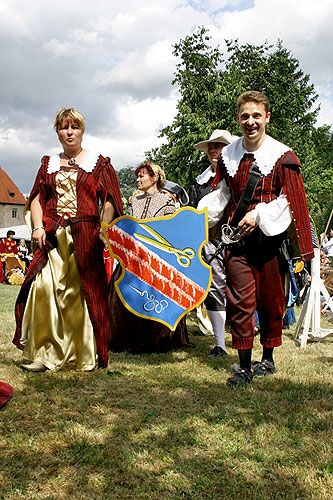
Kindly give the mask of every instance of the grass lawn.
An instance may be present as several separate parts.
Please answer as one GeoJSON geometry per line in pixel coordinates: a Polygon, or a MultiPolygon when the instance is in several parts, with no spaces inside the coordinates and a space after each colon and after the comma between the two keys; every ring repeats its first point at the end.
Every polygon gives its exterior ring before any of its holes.
{"type": "MultiPolygon", "coordinates": [[[[169,499],[270,500],[331,500],[333,496],[332,416],[333,398],[332,370],[333,362],[333,339],[308,344],[305,350],[296,347],[292,338],[293,328],[285,333],[283,346],[276,349],[275,360],[278,372],[275,376],[257,379],[245,388],[230,388],[225,383],[232,363],[237,361],[236,353],[231,350],[229,333],[227,339],[228,358],[220,360],[206,357],[213,344],[213,338],[199,335],[193,314],[189,315],[190,338],[196,347],[165,354],[132,355],[111,353],[108,368],[85,374],[68,370],[38,374],[24,372],[19,367],[21,353],[11,343],[14,326],[13,307],[19,288],[0,285],[0,380],[11,383],[15,390],[14,398],[0,410],[0,498],[14,500],[111,499],[140,499],[165,500],[169,499]]],[[[260,359],[259,338],[255,339],[254,360],[260,359]]]]}

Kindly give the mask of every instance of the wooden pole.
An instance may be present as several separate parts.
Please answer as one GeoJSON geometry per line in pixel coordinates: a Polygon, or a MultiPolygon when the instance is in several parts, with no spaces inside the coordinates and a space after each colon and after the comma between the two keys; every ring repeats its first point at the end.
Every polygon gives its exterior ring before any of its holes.
{"type": "Polygon", "coordinates": [[[314,251],[315,255],[311,262],[311,278],[312,276],[310,287],[303,305],[295,331],[295,340],[300,342],[300,347],[305,348],[308,340],[323,340],[325,337],[333,336],[333,329],[324,329],[320,327],[320,294],[323,295],[329,307],[333,308],[333,299],[329,294],[320,277],[320,252],[319,248],[315,248],[314,251]],[[304,322],[303,331],[302,329],[303,321],[304,322]]]}
{"type": "Polygon", "coordinates": [[[326,226],[325,230],[325,234],[327,234],[327,231],[331,221],[333,214],[333,206],[331,212],[331,213],[326,226]]]}

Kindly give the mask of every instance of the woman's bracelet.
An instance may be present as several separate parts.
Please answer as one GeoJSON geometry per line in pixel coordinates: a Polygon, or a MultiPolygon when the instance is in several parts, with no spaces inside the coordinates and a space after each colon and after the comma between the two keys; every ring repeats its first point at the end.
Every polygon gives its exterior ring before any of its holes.
{"type": "Polygon", "coordinates": [[[39,227],[37,227],[32,230],[32,234],[33,233],[38,230],[41,229],[45,230],[45,227],[43,226],[39,227]]]}

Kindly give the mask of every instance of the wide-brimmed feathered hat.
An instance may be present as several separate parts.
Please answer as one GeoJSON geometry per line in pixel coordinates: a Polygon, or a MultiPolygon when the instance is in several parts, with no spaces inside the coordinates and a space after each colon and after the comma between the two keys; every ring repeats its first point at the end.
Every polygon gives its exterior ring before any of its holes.
{"type": "Polygon", "coordinates": [[[211,135],[208,140],[202,141],[194,145],[193,147],[198,150],[203,151],[207,153],[208,145],[209,143],[218,142],[222,143],[227,145],[232,143],[238,138],[237,136],[233,136],[229,131],[225,130],[215,129],[211,135]]]}

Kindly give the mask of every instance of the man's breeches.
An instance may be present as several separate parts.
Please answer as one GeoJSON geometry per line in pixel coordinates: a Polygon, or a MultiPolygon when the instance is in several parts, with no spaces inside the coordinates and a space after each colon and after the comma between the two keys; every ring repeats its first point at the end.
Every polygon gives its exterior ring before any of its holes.
{"type": "Polygon", "coordinates": [[[285,303],[284,288],[283,283],[285,279],[281,277],[277,255],[265,262],[250,257],[245,253],[226,250],[226,267],[227,281],[226,294],[230,316],[232,335],[232,347],[236,349],[249,349],[253,347],[254,329],[254,314],[257,309],[260,325],[260,340],[262,345],[266,347],[275,347],[282,344],[282,325],[285,303]]]}

